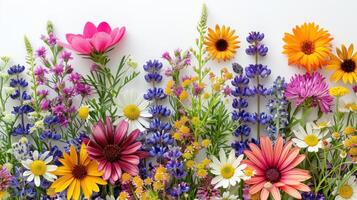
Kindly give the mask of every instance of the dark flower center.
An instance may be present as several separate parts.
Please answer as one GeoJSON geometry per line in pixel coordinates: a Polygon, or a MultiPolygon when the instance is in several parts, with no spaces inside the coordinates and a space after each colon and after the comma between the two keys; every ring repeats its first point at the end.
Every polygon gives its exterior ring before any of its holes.
{"type": "Polygon", "coordinates": [[[309,55],[313,53],[314,51],[314,46],[312,42],[310,41],[304,41],[301,46],[301,51],[307,55],[309,55]]]}
{"type": "Polygon", "coordinates": [[[223,51],[227,50],[228,46],[228,42],[227,41],[223,39],[220,39],[216,41],[215,45],[217,50],[219,51],[223,51]]]}
{"type": "Polygon", "coordinates": [[[78,165],[74,166],[72,170],[72,174],[75,179],[79,179],[80,180],[86,177],[87,173],[87,170],[85,166],[81,165],[78,165]]]}
{"type": "Polygon", "coordinates": [[[120,152],[120,147],[117,145],[108,145],[104,148],[103,153],[107,161],[112,162],[117,162],[115,161],[119,160],[120,152]]]}
{"type": "Polygon", "coordinates": [[[266,178],[269,182],[274,183],[279,181],[281,177],[279,170],[275,168],[271,168],[267,170],[266,170],[265,174],[266,178]]]}
{"type": "Polygon", "coordinates": [[[352,60],[350,59],[346,59],[348,60],[344,60],[341,65],[341,69],[345,72],[349,73],[354,71],[356,67],[356,63],[352,60]]]}

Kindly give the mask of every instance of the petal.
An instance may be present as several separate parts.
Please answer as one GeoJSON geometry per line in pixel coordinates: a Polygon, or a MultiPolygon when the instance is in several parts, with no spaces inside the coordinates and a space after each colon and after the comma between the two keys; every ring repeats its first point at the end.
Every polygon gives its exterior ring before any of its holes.
{"type": "Polygon", "coordinates": [[[273,151],[272,143],[270,139],[268,138],[270,137],[264,136],[266,137],[261,137],[261,146],[262,152],[265,156],[267,163],[270,166],[272,166],[273,162],[274,162],[273,151]]]}
{"type": "Polygon", "coordinates": [[[112,42],[110,46],[112,46],[118,43],[123,37],[126,31],[126,28],[125,27],[121,27],[120,30],[117,28],[114,29],[111,34],[112,40],[112,42]]]}
{"type": "Polygon", "coordinates": [[[109,34],[108,34],[104,32],[99,32],[95,34],[94,35],[91,39],[90,42],[94,47],[96,51],[101,53],[106,51],[105,50],[111,45],[112,41],[112,39],[109,34]]]}
{"type": "Polygon", "coordinates": [[[89,41],[80,36],[77,36],[72,39],[72,43],[70,44],[73,50],[74,50],[81,54],[89,54],[91,53],[93,48],[89,41]]]}
{"type": "Polygon", "coordinates": [[[98,122],[98,124],[93,127],[92,130],[92,134],[94,139],[99,145],[103,146],[103,147],[107,145],[107,141],[105,133],[105,131],[101,125],[99,124],[102,122],[98,122]]]}
{"type": "Polygon", "coordinates": [[[128,122],[124,120],[123,120],[119,122],[115,130],[115,134],[114,141],[115,144],[120,144],[125,136],[127,132],[128,128],[128,122]]]}
{"type": "Polygon", "coordinates": [[[102,22],[98,25],[97,30],[99,32],[105,32],[109,34],[111,34],[112,31],[110,25],[106,22],[102,22]]]}
{"type": "Polygon", "coordinates": [[[87,22],[85,25],[83,32],[83,36],[86,38],[92,38],[95,33],[97,33],[97,29],[95,25],[91,22],[87,22]]]}
{"type": "Polygon", "coordinates": [[[260,200],[267,200],[269,196],[269,191],[267,189],[263,188],[260,195],[260,200]]]}
{"type": "Polygon", "coordinates": [[[281,189],[291,196],[298,199],[301,199],[301,195],[297,190],[292,187],[286,185],[279,188],[281,189]]]}
{"type": "Polygon", "coordinates": [[[281,195],[278,188],[274,186],[273,186],[270,192],[271,192],[272,196],[273,196],[274,200],[281,200],[281,195]]]}

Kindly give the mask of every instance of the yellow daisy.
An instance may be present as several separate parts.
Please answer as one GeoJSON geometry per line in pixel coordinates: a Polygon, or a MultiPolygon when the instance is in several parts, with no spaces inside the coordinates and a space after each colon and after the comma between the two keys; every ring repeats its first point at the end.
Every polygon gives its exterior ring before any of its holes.
{"type": "Polygon", "coordinates": [[[222,28],[218,25],[216,25],[214,30],[210,28],[208,30],[208,35],[206,38],[205,44],[208,52],[211,57],[219,62],[222,60],[224,61],[229,60],[233,58],[237,48],[239,48],[239,45],[238,36],[234,36],[235,30],[230,29],[230,27],[227,27],[223,25],[222,28]]]}
{"type": "Polygon", "coordinates": [[[105,185],[108,183],[100,177],[104,174],[98,171],[98,163],[95,161],[89,158],[86,150],[86,146],[82,143],[79,156],[74,146],[70,146],[70,154],[64,153],[62,158],[59,159],[63,166],[58,167],[54,174],[62,176],[54,182],[50,187],[56,193],[62,192],[67,188],[67,200],[71,199],[78,200],[80,196],[81,190],[82,190],[85,198],[89,199],[93,192],[99,192],[98,184],[101,185],[105,185]]]}
{"type": "Polygon", "coordinates": [[[357,81],[357,65],[356,67],[357,59],[357,51],[355,54],[354,51],[354,47],[352,43],[347,49],[345,45],[342,45],[341,48],[342,49],[336,48],[337,56],[332,54],[332,58],[327,67],[327,68],[331,70],[335,70],[331,77],[331,80],[336,82],[342,79],[343,83],[347,83],[348,81],[351,85],[352,84],[357,81]]]}
{"type": "Polygon", "coordinates": [[[330,57],[331,51],[331,40],[333,39],[328,32],[328,31],[321,28],[313,23],[304,23],[303,25],[294,27],[292,34],[286,32],[283,39],[285,43],[284,48],[283,54],[288,55],[288,64],[296,65],[305,68],[309,72],[314,71],[323,66],[327,63],[330,57]]]}

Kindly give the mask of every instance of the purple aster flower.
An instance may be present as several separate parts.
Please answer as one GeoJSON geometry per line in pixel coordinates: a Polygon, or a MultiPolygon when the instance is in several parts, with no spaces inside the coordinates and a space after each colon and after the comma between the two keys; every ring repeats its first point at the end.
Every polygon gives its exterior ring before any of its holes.
{"type": "Polygon", "coordinates": [[[5,166],[3,166],[2,168],[1,166],[0,173],[0,191],[6,191],[9,187],[11,184],[11,182],[13,178],[12,176],[5,166]]]}
{"type": "Polygon", "coordinates": [[[197,199],[204,200],[210,200],[221,197],[219,189],[214,188],[214,187],[211,183],[212,177],[208,176],[201,182],[197,190],[197,194],[196,195],[197,199]]]}
{"type": "Polygon", "coordinates": [[[76,84],[80,82],[81,76],[79,73],[75,72],[76,73],[71,73],[69,76],[69,80],[74,84],[76,84]]]}
{"type": "Polygon", "coordinates": [[[49,39],[48,37],[47,41],[50,46],[55,46],[57,43],[57,39],[53,33],[49,33],[49,39]]]}
{"type": "Polygon", "coordinates": [[[174,52],[174,57],[172,58],[168,52],[165,52],[162,57],[164,59],[167,61],[168,61],[172,68],[172,71],[177,71],[182,69],[190,65],[191,63],[191,55],[189,51],[186,51],[182,52],[182,50],[178,49],[177,48],[174,52]]]}
{"type": "Polygon", "coordinates": [[[289,100],[295,102],[297,106],[299,106],[305,103],[314,107],[318,107],[322,112],[326,113],[330,111],[332,106],[333,100],[329,93],[329,88],[323,76],[317,72],[313,72],[312,74],[307,73],[303,75],[298,74],[291,78],[290,82],[287,86],[285,90],[285,97],[289,100]]]}
{"type": "Polygon", "coordinates": [[[64,66],[61,64],[60,64],[53,66],[54,67],[50,70],[57,76],[61,76],[63,74],[64,70],[64,66]]]}
{"type": "Polygon", "coordinates": [[[61,54],[61,58],[64,62],[68,62],[68,61],[73,59],[71,52],[65,51],[64,50],[61,54]]]}

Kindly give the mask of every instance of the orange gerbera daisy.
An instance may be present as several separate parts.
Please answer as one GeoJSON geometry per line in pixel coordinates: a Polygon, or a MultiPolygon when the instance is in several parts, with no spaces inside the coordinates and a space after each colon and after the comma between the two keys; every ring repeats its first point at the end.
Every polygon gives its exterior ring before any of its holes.
{"type": "Polygon", "coordinates": [[[256,175],[244,182],[250,186],[249,193],[253,195],[260,192],[260,200],[267,200],[270,193],[275,200],[281,200],[280,190],[282,190],[294,198],[301,199],[301,195],[299,191],[309,192],[310,188],[302,182],[310,178],[308,171],[295,168],[298,165],[305,159],[305,155],[299,155],[299,148],[292,148],[292,142],[291,141],[284,145],[282,137],[278,138],[274,146],[269,138],[265,136],[260,138],[260,148],[256,145],[252,143],[249,144],[250,150],[245,150],[244,154],[249,158],[241,162],[246,164],[251,168],[255,170],[256,175]]]}
{"type": "Polygon", "coordinates": [[[331,50],[331,40],[333,39],[328,32],[328,31],[321,28],[313,23],[305,23],[300,26],[296,26],[293,30],[293,34],[286,33],[283,39],[285,43],[283,53],[288,56],[288,63],[299,66],[305,68],[309,72],[314,71],[323,66],[327,64],[327,62],[330,58],[331,50]]]}
{"type": "Polygon", "coordinates": [[[239,45],[238,36],[234,36],[235,30],[231,30],[230,27],[227,27],[223,25],[221,29],[219,25],[216,25],[214,30],[210,28],[208,30],[208,35],[206,38],[205,44],[208,52],[211,57],[219,62],[222,60],[224,61],[229,60],[234,57],[235,52],[236,54],[236,49],[239,48],[239,45]]]}
{"type": "Polygon", "coordinates": [[[98,184],[101,185],[105,185],[108,183],[101,178],[103,172],[98,172],[98,163],[88,157],[85,144],[82,143],[79,156],[74,146],[70,146],[70,154],[64,153],[62,158],[58,160],[64,165],[59,167],[58,167],[54,174],[62,176],[54,182],[50,187],[56,193],[61,192],[67,188],[67,199],[71,199],[78,200],[80,196],[81,190],[82,190],[85,198],[89,199],[93,192],[99,192],[98,184]]]}
{"type": "Polygon", "coordinates": [[[357,52],[354,53],[354,48],[352,43],[347,49],[344,44],[343,46],[342,44],[341,49],[337,48],[336,47],[337,55],[332,55],[332,59],[327,67],[328,69],[335,70],[330,79],[336,82],[342,79],[343,83],[347,83],[348,81],[351,85],[352,84],[357,81],[357,52]]]}

